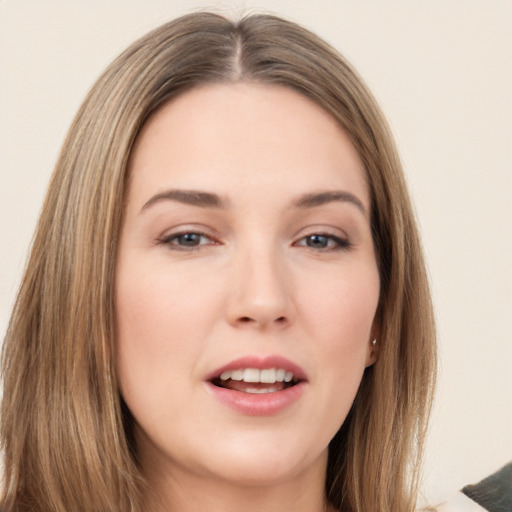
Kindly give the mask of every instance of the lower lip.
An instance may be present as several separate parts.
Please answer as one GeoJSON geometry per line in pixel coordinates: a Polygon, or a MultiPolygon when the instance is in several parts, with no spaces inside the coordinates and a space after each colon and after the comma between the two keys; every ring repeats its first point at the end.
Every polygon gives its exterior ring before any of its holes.
{"type": "Polygon", "coordinates": [[[223,388],[216,386],[210,382],[206,382],[207,390],[213,394],[215,398],[232,409],[242,414],[250,416],[268,416],[275,415],[283,411],[299,400],[304,390],[306,383],[303,381],[291,387],[280,391],[268,393],[247,393],[223,388]]]}

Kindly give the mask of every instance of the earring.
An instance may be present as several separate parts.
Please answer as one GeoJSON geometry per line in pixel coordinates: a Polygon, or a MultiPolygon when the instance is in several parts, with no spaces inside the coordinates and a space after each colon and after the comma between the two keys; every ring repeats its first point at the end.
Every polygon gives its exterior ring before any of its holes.
{"type": "Polygon", "coordinates": [[[376,346],[377,342],[377,340],[375,339],[371,341],[371,345],[373,346],[376,346]]]}

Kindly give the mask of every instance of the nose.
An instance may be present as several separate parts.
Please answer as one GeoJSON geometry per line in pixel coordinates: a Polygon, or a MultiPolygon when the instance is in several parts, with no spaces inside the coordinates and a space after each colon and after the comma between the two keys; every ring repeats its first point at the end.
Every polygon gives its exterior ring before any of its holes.
{"type": "Polygon", "coordinates": [[[227,308],[227,317],[230,324],[239,328],[255,328],[260,330],[285,328],[292,322],[295,314],[293,295],[293,282],[285,264],[279,256],[277,250],[270,249],[265,251],[247,251],[237,256],[231,276],[231,292],[227,308]]]}

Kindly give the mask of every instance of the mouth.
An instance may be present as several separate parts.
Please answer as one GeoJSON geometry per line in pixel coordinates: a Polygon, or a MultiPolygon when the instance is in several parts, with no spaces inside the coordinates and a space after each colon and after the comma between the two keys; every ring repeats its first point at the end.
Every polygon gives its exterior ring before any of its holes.
{"type": "Polygon", "coordinates": [[[231,370],[226,370],[216,377],[210,380],[213,385],[220,388],[251,394],[255,394],[274,393],[286,390],[297,385],[302,379],[296,377],[293,371],[283,368],[266,368],[262,369],[247,367],[249,368],[239,368],[231,370]]]}
{"type": "Polygon", "coordinates": [[[237,359],[219,368],[205,377],[206,388],[212,396],[224,405],[241,414],[248,416],[265,416],[270,417],[289,410],[300,401],[308,387],[309,381],[306,373],[301,367],[290,360],[278,355],[262,356],[248,356],[237,359]]]}

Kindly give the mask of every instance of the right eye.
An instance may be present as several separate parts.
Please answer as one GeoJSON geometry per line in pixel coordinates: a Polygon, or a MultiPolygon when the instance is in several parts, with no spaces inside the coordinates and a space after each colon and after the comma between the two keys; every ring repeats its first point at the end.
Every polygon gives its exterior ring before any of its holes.
{"type": "Polygon", "coordinates": [[[216,242],[206,235],[202,233],[194,232],[182,232],[180,233],[174,233],[166,236],[159,240],[159,244],[165,245],[176,250],[192,250],[204,245],[214,245],[216,242]]]}

